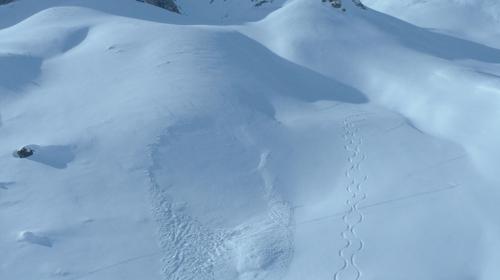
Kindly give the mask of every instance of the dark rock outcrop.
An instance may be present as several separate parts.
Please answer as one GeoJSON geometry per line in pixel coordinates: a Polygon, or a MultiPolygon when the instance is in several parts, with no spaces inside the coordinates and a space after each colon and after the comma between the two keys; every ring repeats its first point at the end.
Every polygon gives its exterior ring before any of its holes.
{"type": "Polygon", "coordinates": [[[32,156],[34,152],[32,149],[26,146],[16,151],[17,156],[20,158],[26,158],[32,156]]]}
{"type": "MultiPolygon", "coordinates": [[[[328,2],[333,6],[331,7],[338,8],[342,8],[342,0],[322,0],[322,2],[328,2]]],[[[366,6],[360,1],[362,0],[352,0],[353,3],[357,6],[363,9],[366,9],[366,6]]]]}
{"type": "Polygon", "coordinates": [[[14,1],[16,0],[0,0],[0,5],[7,4],[14,1]]]}
{"type": "MultiPolygon", "coordinates": [[[[176,13],[180,13],[180,7],[176,2],[176,0],[137,0],[137,1],[146,3],[160,7],[176,13]]],[[[245,0],[254,3],[254,6],[257,7],[261,6],[267,3],[271,3],[275,0],[245,0]]],[[[218,0],[210,0],[210,4],[214,3],[214,2],[218,0]]],[[[242,0],[233,0],[236,1],[244,1],[242,0]]],[[[222,1],[227,1],[225,0],[219,0],[222,1]]]]}
{"type": "Polygon", "coordinates": [[[175,2],[175,0],[137,0],[137,1],[146,3],[157,6],[176,13],[180,13],[180,12],[179,8],[175,2]]]}

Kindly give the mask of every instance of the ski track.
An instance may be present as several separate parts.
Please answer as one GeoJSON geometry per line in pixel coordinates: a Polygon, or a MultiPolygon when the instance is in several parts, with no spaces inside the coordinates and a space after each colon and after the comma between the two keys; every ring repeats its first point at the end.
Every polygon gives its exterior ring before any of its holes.
{"type": "Polygon", "coordinates": [[[344,120],[343,125],[344,133],[343,137],[345,142],[344,148],[348,155],[347,159],[349,163],[348,167],[344,174],[347,182],[345,190],[350,196],[346,201],[347,210],[342,217],[345,227],[341,234],[342,239],[345,241],[345,245],[339,249],[338,254],[343,262],[342,266],[334,273],[334,280],[360,280],[362,273],[356,262],[356,257],[364,248],[364,242],[358,235],[356,229],[359,224],[363,222],[364,216],[359,208],[359,204],[366,199],[366,194],[363,190],[363,185],[367,180],[367,176],[362,173],[361,165],[367,156],[362,152],[361,147],[363,143],[363,139],[358,133],[358,129],[355,123],[364,120],[359,118],[361,114],[349,116],[344,120]]]}

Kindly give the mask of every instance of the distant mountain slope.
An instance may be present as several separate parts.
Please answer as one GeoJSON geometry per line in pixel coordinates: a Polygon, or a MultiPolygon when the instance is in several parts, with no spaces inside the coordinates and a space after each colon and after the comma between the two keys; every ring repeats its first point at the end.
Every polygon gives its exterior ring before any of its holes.
{"type": "Polygon", "coordinates": [[[129,0],[124,0],[118,3],[113,0],[44,0],[40,1],[36,0],[19,0],[8,4],[4,9],[0,10],[0,28],[14,24],[37,12],[50,7],[63,5],[68,6],[78,6],[85,7],[123,16],[168,23],[183,24],[219,24],[223,25],[240,24],[251,21],[256,21],[262,19],[270,13],[283,6],[286,0],[278,0],[270,1],[257,6],[255,1],[249,0],[242,1],[236,0],[206,0],[196,1],[186,0],[176,1],[174,6],[169,6],[174,2],[152,1],[149,2],[164,7],[172,7],[173,10],[178,9],[180,14],[166,11],[152,5],[145,5],[145,1],[129,0]],[[17,11],[12,14],[12,10],[17,11]]]}
{"type": "Polygon", "coordinates": [[[176,2],[182,14],[194,20],[202,21],[206,24],[236,24],[251,21],[260,20],[273,11],[283,6],[286,0],[205,0],[201,1],[183,0],[177,0],[176,2]]]}
{"type": "Polygon", "coordinates": [[[498,42],[495,38],[500,36],[500,2],[495,0],[438,0],[430,1],[408,0],[397,1],[379,0],[365,0],[365,3],[372,8],[381,11],[423,27],[438,29],[453,35],[485,43],[491,46],[499,47],[498,42]]]}

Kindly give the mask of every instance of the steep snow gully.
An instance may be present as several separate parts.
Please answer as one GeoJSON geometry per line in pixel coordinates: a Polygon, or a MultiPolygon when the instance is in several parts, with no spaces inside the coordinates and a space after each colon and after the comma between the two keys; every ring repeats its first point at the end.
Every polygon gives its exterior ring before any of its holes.
{"type": "MultiPolygon", "coordinates": [[[[360,1],[302,0],[247,1],[239,0],[175,1],[181,14],[168,12],[136,0],[19,0],[0,6],[0,274],[0,279],[167,280],[498,280],[500,253],[498,166],[500,130],[496,121],[500,116],[500,50],[494,47],[500,42],[487,34],[451,36],[460,32],[413,25],[366,7],[360,1]],[[25,146],[35,150],[28,158],[12,157],[13,150],[25,146]]],[[[383,0],[370,1],[395,13],[401,8],[383,0]]],[[[412,20],[419,24],[430,4],[420,6],[413,2],[422,14],[412,20]]],[[[447,8],[464,1],[439,0],[447,8]]],[[[436,21],[443,29],[451,23],[436,21]]],[[[487,24],[499,24],[490,17],[487,24]]],[[[461,17],[468,25],[475,22],[461,17]]]]}

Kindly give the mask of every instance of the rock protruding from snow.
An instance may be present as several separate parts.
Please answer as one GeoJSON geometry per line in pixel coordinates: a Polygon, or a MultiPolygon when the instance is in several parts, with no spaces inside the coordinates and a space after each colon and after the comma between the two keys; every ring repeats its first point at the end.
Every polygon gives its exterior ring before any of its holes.
{"type": "Polygon", "coordinates": [[[16,151],[16,155],[20,158],[24,158],[32,156],[34,152],[32,151],[34,150],[29,147],[25,146],[16,151]]]}
{"type": "Polygon", "coordinates": [[[360,1],[362,0],[352,0],[353,3],[357,6],[361,8],[366,9],[366,6],[360,1]]]}
{"type": "Polygon", "coordinates": [[[273,2],[273,0],[252,0],[250,1],[255,2],[255,5],[253,6],[258,7],[264,4],[273,2]]]}
{"type": "Polygon", "coordinates": [[[341,0],[323,0],[323,2],[327,2],[327,1],[331,3],[332,7],[337,8],[341,8],[342,6],[341,0]]]}
{"type": "Polygon", "coordinates": [[[180,13],[180,11],[176,3],[175,4],[175,0],[139,0],[137,1],[143,2],[157,6],[168,10],[176,13],[180,13]]]}
{"type": "MultiPolygon", "coordinates": [[[[337,8],[342,8],[342,0],[322,0],[322,2],[327,2],[331,3],[332,7],[337,8]]],[[[366,6],[360,1],[362,0],[352,0],[353,3],[357,6],[361,8],[366,9],[366,6]]]]}

